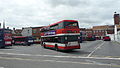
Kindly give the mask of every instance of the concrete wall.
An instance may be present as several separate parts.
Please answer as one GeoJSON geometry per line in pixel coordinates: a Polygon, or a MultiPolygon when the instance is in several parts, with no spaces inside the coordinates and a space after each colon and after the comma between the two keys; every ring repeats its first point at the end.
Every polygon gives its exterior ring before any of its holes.
{"type": "Polygon", "coordinates": [[[120,31],[118,31],[117,34],[109,34],[106,36],[110,36],[111,40],[114,41],[120,42],[120,31]]]}
{"type": "Polygon", "coordinates": [[[116,41],[120,42],[120,31],[118,31],[116,37],[116,41]]]}

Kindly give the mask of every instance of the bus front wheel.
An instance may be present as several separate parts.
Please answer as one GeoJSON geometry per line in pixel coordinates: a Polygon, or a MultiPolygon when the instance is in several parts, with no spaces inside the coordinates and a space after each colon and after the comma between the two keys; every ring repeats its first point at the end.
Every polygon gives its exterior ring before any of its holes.
{"type": "Polygon", "coordinates": [[[45,42],[43,45],[44,48],[46,48],[45,42]]]}
{"type": "Polygon", "coordinates": [[[59,49],[56,43],[55,48],[56,49],[54,50],[59,51],[59,49]]]}

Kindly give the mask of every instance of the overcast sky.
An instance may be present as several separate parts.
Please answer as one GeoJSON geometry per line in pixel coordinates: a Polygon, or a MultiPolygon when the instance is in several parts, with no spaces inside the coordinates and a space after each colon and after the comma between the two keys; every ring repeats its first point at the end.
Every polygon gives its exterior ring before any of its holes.
{"type": "Polygon", "coordinates": [[[0,22],[2,22],[4,18],[7,27],[8,25],[11,28],[15,27],[16,28],[28,27],[37,26],[42,26],[40,25],[46,26],[52,23],[54,23],[61,20],[67,19],[78,20],[79,22],[79,26],[82,27],[88,28],[93,26],[100,25],[112,25],[113,23],[113,15],[115,11],[119,13],[120,13],[120,0],[0,0],[0,22]]]}

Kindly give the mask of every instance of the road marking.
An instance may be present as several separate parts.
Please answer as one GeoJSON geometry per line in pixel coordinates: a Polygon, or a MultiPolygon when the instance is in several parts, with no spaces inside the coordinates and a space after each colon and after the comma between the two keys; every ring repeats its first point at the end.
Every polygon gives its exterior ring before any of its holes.
{"type": "Polygon", "coordinates": [[[99,59],[103,60],[101,59],[106,60],[120,60],[120,57],[116,58],[108,57],[89,57],[77,56],[64,56],[52,55],[45,55],[35,54],[37,55],[31,54],[20,54],[16,53],[18,54],[14,53],[8,53],[0,52],[0,54],[11,55],[26,56],[30,56],[41,57],[45,57],[58,58],[71,58],[75,59],[73,58],[86,59],[99,59]]]}
{"type": "Polygon", "coordinates": [[[4,68],[5,67],[0,67],[0,68],[4,68]]]}
{"type": "Polygon", "coordinates": [[[114,41],[112,42],[118,44],[118,46],[120,46],[120,42],[114,41]]]}
{"type": "Polygon", "coordinates": [[[91,57],[102,57],[113,58],[120,58],[120,56],[110,56],[98,55],[94,55],[91,57]]]}
{"type": "MultiPolygon", "coordinates": [[[[116,67],[120,67],[120,65],[114,64],[103,64],[99,63],[101,64],[96,63],[84,62],[80,62],[70,61],[66,61],[52,60],[46,60],[36,59],[38,60],[33,59],[21,58],[14,58],[4,57],[0,57],[0,59],[11,60],[16,60],[27,61],[31,61],[44,62],[48,62],[57,63],[55,62],[60,63],[67,63],[78,64],[91,65],[99,65],[103,66],[116,67]]],[[[2,68],[4,68],[3,66],[2,68]]]]}
{"type": "Polygon", "coordinates": [[[97,50],[106,42],[103,42],[103,43],[94,49],[87,57],[89,57],[97,50]]]}

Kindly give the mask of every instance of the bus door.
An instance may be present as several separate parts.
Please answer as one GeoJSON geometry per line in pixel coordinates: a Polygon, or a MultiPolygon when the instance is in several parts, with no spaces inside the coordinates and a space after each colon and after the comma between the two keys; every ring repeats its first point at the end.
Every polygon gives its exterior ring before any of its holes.
{"type": "Polygon", "coordinates": [[[28,45],[30,45],[34,43],[34,38],[32,37],[27,37],[27,41],[28,45]]]}
{"type": "Polygon", "coordinates": [[[5,46],[4,43],[4,38],[3,40],[4,36],[3,38],[3,33],[1,29],[0,32],[0,47],[4,47],[5,46]]]}
{"type": "Polygon", "coordinates": [[[5,46],[4,40],[0,38],[0,48],[4,48],[5,46]]]}
{"type": "Polygon", "coordinates": [[[3,46],[4,44],[3,36],[2,38],[0,35],[0,46],[3,46]]]}

